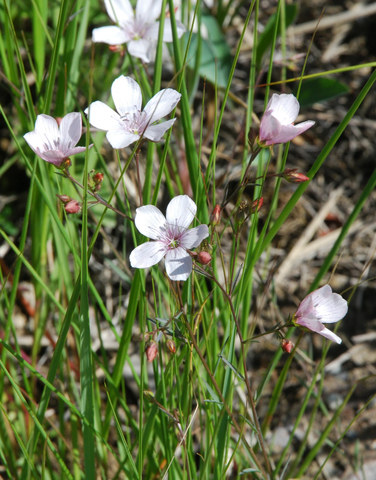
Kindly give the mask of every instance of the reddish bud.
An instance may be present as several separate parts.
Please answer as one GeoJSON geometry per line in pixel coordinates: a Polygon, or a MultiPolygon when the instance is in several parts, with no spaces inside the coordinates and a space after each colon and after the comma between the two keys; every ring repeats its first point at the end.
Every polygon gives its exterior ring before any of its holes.
{"type": "Polygon", "coordinates": [[[198,262],[202,264],[202,265],[206,265],[210,263],[212,258],[210,254],[209,253],[205,251],[200,251],[202,252],[199,252],[196,258],[198,262]]]}
{"type": "Polygon", "coordinates": [[[102,182],[104,178],[104,174],[100,172],[98,172],[93,176],[93,180],[98,184],[102,182]]]}
{"type": "Polygon", "coordinates": [[[289,354],[290,354],[294,346],[294,345],[290,340],[284,339],[283,339],[281,343],[281,347],[283,351],[289,354]]]}
{"type": "Polygon", "coordinates": [[[62,117],[56,117],[55,119],[58,125],[59,126],[60,126],[62,119],[62,117]]]}
{"type": "Polygon", "coordinates": [[[152,342],[148,344],[145,351],[147,360],[149,362],[151,362],[157,357],[158,353],[158,347],[156,343],[154,342],[152,342]]]}
{"type": "Polygon", "coordinates": [[[73,214],[77,213],[81,210],[81,206],[79,202],[75,200],[70,200],[69,202],[65,204],[65,207],[64,207],[67,214],[73,214]]]}
{"type": "Polygon", "coordinates": [[[214,226],[219,224],[221,216],[221,209],[220,205],[216,204],[211,215],[210,220],[211,224],[214,225],[214,226]]]}
{"type": "Polygon", "coordinates": [[[88,185],[91,191],[95,192],[99,191],[104,178],[104,174],[100,172],[95,172],[95,170],[92,170],[88,175],[88,185]]]}
{"type": "Polygon", "coordinates": [[[250,211],[251,213],[255,213],[259,211],[261,208],[263,204],[264,199],[262,198],[264,197],[260,197],[252,202],[250,206],[250,211]]]}
{"type": "Polygon", "coordinates": [[[124,56],[125,52],[123,45],[109,45],[109,50],[115,53],[120,53],[121,56],[124,56]]]}
{"type": "Polygon", "coordinates": [[[172,354],[175,354],[176,352],[176,346],[174,341],[170,339],[168,341],[167,339],[166,345],[169,350],[172,354]]]}
{"type": "Polygon", "coordinates": [[[301,183],[310,180],[307,176],[302,173],[298,172],[297,169],[286,169],[283,173],[283,178],[289,182],[292,183],[301,183]]]}

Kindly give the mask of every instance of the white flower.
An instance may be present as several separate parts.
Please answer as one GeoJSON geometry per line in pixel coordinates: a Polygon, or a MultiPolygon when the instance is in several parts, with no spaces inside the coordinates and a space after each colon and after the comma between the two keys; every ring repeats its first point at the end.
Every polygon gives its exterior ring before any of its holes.
{"type": "Polygon", "coordinates": [[[135,224],[138,230],[144,235],[153,240],[136,247],[130,254],[130,265],[135,268],[147,268],[158,263],[164,256],[167,275],[174,281],[186,281],[192,271],[192,259],[187,249],[195,248],[209,235],[208,226],[203,224],[191,229],[187,229],[196,215],[197,207],[193,200],[184,194],[173,198],[167,206],[166,217],[161,213],[159,209],[152,205],[143,206],[136,209],[135,224]]]}
{"type": "Polygon", "coordinates": [[[75,112],[66,115],[61,121],[59,126],[57,121],[53,117],[43,114],[37,116],[34,130],[25,134],[24,138],[35,153],[42,159],[59,167],[72,155],[85,151],[86,147],[76,147],[82,133],[82,118],[79,113],[75,112]]]}
{"type": "MultiPolygon", "coordinates": [[[[92,33],[92,38],[93,42],[101,42],[113,45],[117,45],[126,43],[129,54],[139,58],[147,63],[151,61],[150,54],[158,38],[159,24],[157,20],[161,13],[162,0],[138,0],[135,12],[134,12],[129,0],[104,0],[107,12],[112,21],[119,26],[108,26],[94,29],[92,33]]],[[[170,18],[165,18],[163,37],[164,42],[173,42],[170,18]]],[[[185,30],[183,25],[177,21],[177,31],[179,39],[185,30]]]]}
{"type": "Polygon", "coordinates": [[[91,125],[101,130],[108,131],[106,136],[112,147],[117,149],[126,147],[138,140],[142,136],[152,141],[156,142],[160,141],[165,132],[174,124],[175,118],[158,124],[154,124],[173,110],[181,98],[181,94],[170,88],[162,90],[155,95],[146,105],[143,111],[141,111],[142,101],[142,96],[140,88],[136,81],[129,77],[121,76],[112,83],[111,92],[117,113],[101,101],[94,101],[85,111],[91,125]]]}
{"type": "Polygon", "coordinates": [[[341,295],[334,293],[329,285],[326,285],[310,293],[301,303],[296,313],[293,318],[293,322],[297,325],[307,328],[337,343],[343,342],[338,336],[324,326],[323,323],[334,323],[342,319],[346,314],[348,310],[348,306],[346,301],[341,295]]]}
{"type": "Polygon", "coordinates": [[[300,107],[298,100],[291,94],[273,94],[261,119],[259,137],[260,142],[266,145],[270,145],[288,142],[314,125],[315,121],[306,121],[296,125],[293,124],[298,115],[300,107]]]}

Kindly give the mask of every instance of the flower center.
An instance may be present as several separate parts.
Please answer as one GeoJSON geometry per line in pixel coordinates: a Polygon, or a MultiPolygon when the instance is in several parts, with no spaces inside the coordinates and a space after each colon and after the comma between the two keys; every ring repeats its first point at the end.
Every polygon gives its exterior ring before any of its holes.
{"type": "Polygon", "coordinates": [[[179,245],[179,240],[174,238],[170,240],[169,248],[174,249],[178,247],[179,245]]]}
{"type": "Polygon", "coordinates": [[[145,129],[146,113],[136,109],[120,117],[124,125],[126,131],[137,135],[141,135],[145,129]]]}

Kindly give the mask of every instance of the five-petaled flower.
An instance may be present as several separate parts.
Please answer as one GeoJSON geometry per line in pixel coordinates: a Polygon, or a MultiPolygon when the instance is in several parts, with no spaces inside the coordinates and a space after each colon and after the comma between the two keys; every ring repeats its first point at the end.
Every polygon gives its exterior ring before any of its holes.
{"type": "Polygon", "coordinates": [[[315,121],[307,121],[294,125],[293,123],[296,119],[298,115],[300,106],[298,101],[293,94],[273,94],[269,101],[260,123],[259,139],[260,143],[269,146],[275,144],[285,143],[291,140],[313,126],[315,121]]]}
{"type": "Polygon", "coordinates": [[[112,147],[118,149],[123,148],[137,141],[141,136],[155,142],[160,141],[165,132],[174,124],[175,118],[156,124],[155,123],[163,117],[169,114],[175,107],[181,98],[181,94],[175,90],[169,88],[162,90],[153,96],[142,111],[142,97],[141,90],[137,82],[130,77],[120,76],[112,83],[111,92],[112,96],[117,112],[116,112],[101,101],[94,101],[85,111],[91,125],[101,130],[107,131],[106,136],[112,147]]]}
{"type": "Polygon", "coordinates": [[[135,224],[138,230],[144,235],[153,240],[137,246],[130,254],[130,265],[135,268],[146,268],[156,264],[164,257],[167,275],[174,281],[186,281],[192,271],[192,258],[187,251],[198,246],[209,234],[208,226],[203,224],[191,229],[187,229],[196,215],[197,207],[193,200],[185,194],[173,198],[167,206],[166,217],[153,205],[142,206],[136,209],[135,224]]]}
{"type": "Polygon", "coordinates": [[[321,335],[337,343],[341,343],[342,339],[325,327],[322,323],[334,323],[342,319],[346,314],[348,310],[348,306],[346,301],[341,295],[334,293],[329,285],[326,285],[310,293],[300,304],[297,311],[293,317],[293,323],[298,326],[304,327],[321,335]]]}
{"type": "MultiPolygon", "coordinates": [[[[157,20],[161,13],[162,0],[137,0],[135,13],[129,1],[130,0],[104,0],[107,12],[112,21],[118,26],[107,26],[94,29],[92,33],[92,41],[106,43],[110,45],[118,45],[126,43],[129,54],[138,58],[147,63],[151,61],[151,52],[158,38],[159,30],[159,23],[157,20]]],[[[164,24],[163,41],[168,42],[173,42],[170,18],[166,18],[164,24]]],[[[176,20],[178,37],[184,33],[185,29],[182,23],[176,20]]]]}
{"type": "Polygon", "coordinates": [[[43,114],[37,116],[34,130],[25,134],[24,137],[26,141],[35,153],[42,159],[59,167],[66,162],[68,158],[72,155],[85,151],[86,147],[76,147],[82,133],[82,118],[80,113],[75,112],[67,114],[61,121],[60,125],[53,117],[43,114]]]}

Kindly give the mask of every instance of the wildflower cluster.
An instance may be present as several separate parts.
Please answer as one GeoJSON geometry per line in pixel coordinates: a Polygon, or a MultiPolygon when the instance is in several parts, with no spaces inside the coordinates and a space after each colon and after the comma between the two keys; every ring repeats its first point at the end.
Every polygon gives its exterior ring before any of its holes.
{"type": "MultiPolygon", "coordinates": [[[[255,198],[250,202],[241,200],[242,193],[249,182],[250,164],[262,149],[289,142],[313,126],[314,122],[309,120],[294,125],[299,113],[299,101],[291,94],[279,94],[273,93],[268,103],[257,132],[250,132],[252,156],[243,178],[231,195],[223,198],[222,204],[214,206],[210,226],[202,224],[189,228],[196,217],[197,205],[187,194],[173,197],[167,206],[165,217],[155,205],[142,205],[135,209],[134,224],[138,231],[150,240],[136,246],[130,253],[129,260],[131,267],[140,269],[151,268],[163,259],[167,275],[173,281],[186,281],[197,264],[197,271],[216,281],[211,269],[212,258],[210,243],[216,228],[220,227],[226,208],[232,197],[236,200],[236,214],[241,218],[239,230],[234,231],[237,236],[241,229],[253,216],[257,215],[264,204],[264,197],[255,198]],[[202,245],[205,239],[205,247],[196,252],[192,251],[202,245]]],[[[142,141],[160,142],[165,134],[176,122],[176,117],[161,121],[177,107],[182,95],[173,88],[165,88],[148,100],[143,108],[142,92],[138,83],[130,76],[121,75],[112,82],[111,94],[115,110],[101,101],[94,101],[84,110],[93,132],[100,130],[105,131],[108,142],[115,149],[123,149],[137,142],[136,149],[138,155],[142,141]]],[[[93,42],[103,42],[112,46],[126,44],[128,53],[146,63],[151,61],[160,26],[159,18],[163,15],[161,0],[139,0],[134,11],[129,0],[105,0],[105,6],[109,17],[115,25],[95,28],[92,33],[93,42]]],[[[60,169],[63,175],[79,185],[70,175],[71,156],[84,152],[86,148],[78,145],[82,132],[82,118],[80,113],[73,112],[58,121],[46,114],[37,115],[35,130],[24,135],[25,140],[40,158],[60,169]]],[[[328,284],[304,298],[292,320],[294,325],[313,331],[337,343],[342,342],[338,336],[326,328],[322,324],[337,322],[347,313],[347,303],[340,295],[332,293],[328,284]]],[[[88,183],[89,192],[99,203],[106,204],[98,193],[104,179],[103,173],[94,171],[89,174],[88,183]]],[[[293,168],[286,168],[283,172],[272,174],[293,183],[307,182],[310,178],[293,168]]],[[[66,195],[58,195],[67,214],[79,213],[82,203],[66,195]]],[[[172,41],[171,21],[167,16],[164,23],[163,40],[167,42],[172,41]]],[[[292,343],[284,339],[281,347],[287,352],[292,352],[292,343]]],[[[185,27],[177,21],[177,32],[179,37],[184,33],[185,27]]],[[[154,344],[149,349],[149,358],[155,358],[157,351],[154,344]]]]}

